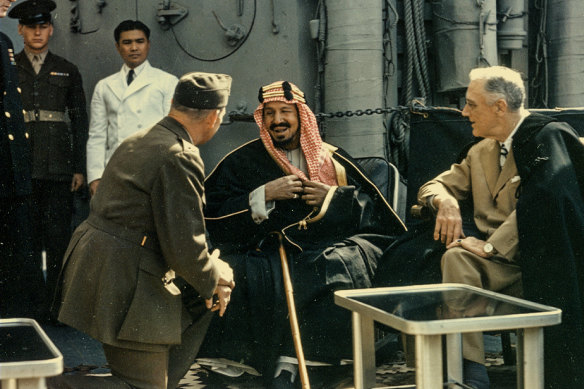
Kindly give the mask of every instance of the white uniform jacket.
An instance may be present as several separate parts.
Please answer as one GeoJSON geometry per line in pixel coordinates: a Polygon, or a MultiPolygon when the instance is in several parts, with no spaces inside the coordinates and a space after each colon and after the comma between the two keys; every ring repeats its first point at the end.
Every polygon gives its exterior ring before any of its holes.
{"type": "Polygon", "coordinates": [[[128,87],[123,69],[99,81],[95,88],[91,102],[89,136],[87,144],[87,178],[89,183],[100,178],[108,161],[121,142],[131,134],[154,125],[169,112],[172,98],[178,80],[175,76],[153,67],[146,60],[144,68],[128,87]]]}

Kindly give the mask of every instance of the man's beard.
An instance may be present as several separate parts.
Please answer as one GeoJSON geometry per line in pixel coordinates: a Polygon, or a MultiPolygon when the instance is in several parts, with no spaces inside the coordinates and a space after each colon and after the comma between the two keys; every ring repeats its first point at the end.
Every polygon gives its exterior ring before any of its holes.
{"type": "Polygon", "coordinates": [[[272,138],[273,143],[275,147],[285,149],[286,147],[287,146],[294,141],[294,137],[281,141],[277,141],[272,138]]]}
{"type": "MultiPolygon", "coordinates": [[[[274,146],[280,148],[284,149],[291,143],[296,139],[296,136],[293,136],[288,139],[280,141],[276,140],[273,136],[271,136],[274,146]]],[[[289,123],[285,122],[281,122],[283,123],[273,123],[270,127],[270,131],[274,131],[276,127],[284,127],[289,129],[291,127],[289,123]]]]}

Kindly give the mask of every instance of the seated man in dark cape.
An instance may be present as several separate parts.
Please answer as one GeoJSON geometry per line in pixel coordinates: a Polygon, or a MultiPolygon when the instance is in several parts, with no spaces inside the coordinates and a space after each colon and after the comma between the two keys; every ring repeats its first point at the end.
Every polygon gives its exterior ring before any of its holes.
{"type": "MultiPolygon", "coordinates": [[[[295,357],[284,292],[278,242],[272,233],[277,231],[283,235],[290,268],[303,346],[307,361],[338,362],[340,358],[351,357],[350,312],[334,305],[333,290],[371,287],[381,252],[406,228],[374,184],[367,178],[353,159],[342,150],[322,142],[314,115],[305,103],[304,94],[295,86],[287,82],[277,82],[261,88],[259,96],[260,104],[253,115],[260,129],[260,138],[247,143],[228,154],[206,179],[206,221],[212,244],[220,248],[224,259],[233,266],[237,285],[232,296],[233,309],[217,322],[217,331],[210,332],[203,347],[208,356],[224,357],[251,365],[269,379],[280,372],[284,357],[295,357]]],[[[295,366],[287,364],[294,378],[295,366]]]]}
{"type": "MultiPolygon", "coordinates": [[[[391,266],[378,270],[378,282],[384,272],[386,282],[414,283],[416,278],[394,272],[399,262],[411,268],[433,267],[441,261],[442,281],[467,284],[523,298],[562,309],[562,324],[545,328],[545,380],[547,389],[584,387],[584,288],[584,148],[576,132],[569,124],[544,115],[527,111],[524,106],[525,91],[521,75],[513,69],[498,67],[472,69],[469,75],[471,80],[466,95],[466,105],[461,114],[470,119],[475,137],[484,138],[469,148],[461,161],[421,187],[418,193],[418,202],[434,209],[437,215],[434,228],[428,231],[426,237],[413,237],[401,247],[391,247],[382,264],[391,266]],[[409,250],[409,242],[421,242],[432,237],[438,242],[409,250]],[[470,207],[472,226],[464,225],[463,202],[470,207]]],[[[481,333],[463,334],[463,347],[465,384],[479,389],[489,387],[484,361],[484,347],[481,333]]]]}

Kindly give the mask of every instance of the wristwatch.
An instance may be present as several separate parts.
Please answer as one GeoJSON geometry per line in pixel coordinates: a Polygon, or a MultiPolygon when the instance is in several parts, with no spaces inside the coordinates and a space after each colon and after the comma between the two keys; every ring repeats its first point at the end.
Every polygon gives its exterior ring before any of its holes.
{"type": "Polygon", "coordinates": [[[497,252],[493,245],[490,243],[488,242],[484,245],[483,250],[484,252],[490,256],[495,255],[497,252]]]}

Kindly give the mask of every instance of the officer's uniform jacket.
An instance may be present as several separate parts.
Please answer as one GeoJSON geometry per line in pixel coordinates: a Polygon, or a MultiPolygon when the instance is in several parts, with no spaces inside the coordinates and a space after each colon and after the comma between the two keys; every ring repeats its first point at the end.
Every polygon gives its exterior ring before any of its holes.
{"type": "Polygon", "coordinates": [[[22,91],[22,97],[26,127],[31,137],[31,143],[33,155],[33,165],[32,178],[65,181],[69,181],[74,173],[85,174],[85,145],[87,140],[88,124],[85,95],[83,89],[81,76],[76,66],[63,58],[48,52],[38,75],[35,72],[25,52],[23,51],[16,55],[19,77],[19,84],[22,91]],[[68,114],[70,125],[66,122],[65,114],[68,114]]]}
{"type": "Polygon", "coordinates": [[[128,87],[123,70],[100,80],[95,87],[91,103],[89,137],[87,144],[87,177],[89,183],[100,178],[107,163],[115,150],[124,139],[137,131],[149,128],[168,113],[175,88],[178,80],[175,76],[153,67],[146,61],[145,66],[128,87]]]}
{"type": "Polygon", "coordinates": [[[32,190],[30,178],[30,149],[29,134],[25,131],[23,118],[21,98],[18,86],[18,77],[12,43],[5,34],[0,33],[0,55],[2,74],[0,82],[0,198],[28,195],[32,190]]]}
{"type": "Polygon", "coordinates": [[[502,170],[499,166],[500,150],[499,143],[492,139],[484,139],[470,149],[465,159],[459,164],[452,165],[451,169],[441,174],[433,180],[423,185],[418,192],[418,201],[423,204],[430,195],[452,196],[459,201],[472,197],[475,225],[487,237],[487,241],[493,244],[499,255],[511,260],[515,260],[518,253],[518,235],[516,213],[517,191],[520,181],[512,149],[508,154],[502,170]]]}
{"type": "Polygon", "coordinates": [[[138,132],[125,140],[114,154],[102,177],[99,190],[92,199],[90,217],[77,228],[70,242],[64,261],[62,304],[59,316],[60,321],[86,333],[103,343],[119,347],[152,351],[163,351],[168,345],[181,343],[181,332],[191,321],[182,304],[180,295],[174,294],[165,288],[163,281],[166,272],[171,268],[197,291],[202,298],[211,298],[219,278],[218,266],[209,257],[206,244],[203,214],[204,166],[197,147],[190,143],[188,135],[182,126],[172,118],[166,117],[149,130],[138,132]]]}

